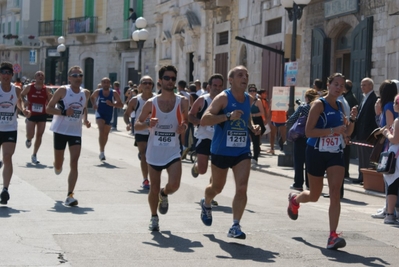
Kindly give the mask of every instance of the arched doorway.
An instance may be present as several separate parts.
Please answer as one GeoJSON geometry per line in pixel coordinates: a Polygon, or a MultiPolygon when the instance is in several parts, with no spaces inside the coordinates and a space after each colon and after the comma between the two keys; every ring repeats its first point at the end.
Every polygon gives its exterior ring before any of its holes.
{"type": "Polygon", "coordinates": [[[351,75],[350,70],[351,48],[351,35],[354,29],[350,27],[346,27],[348,28],[343,29],[339,35],[337,37],[335,41],[334,66],[335,73],[336,72],[341,73],[346,77],[350,77],[351,75]]]}

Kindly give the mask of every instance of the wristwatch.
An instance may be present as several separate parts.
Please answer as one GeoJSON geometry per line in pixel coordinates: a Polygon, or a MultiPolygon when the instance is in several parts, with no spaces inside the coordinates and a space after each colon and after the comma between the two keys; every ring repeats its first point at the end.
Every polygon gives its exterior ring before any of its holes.
{"type": "Polygon", "coordinates": [[[231,117],[231,112],[227,112],[226,115],[227,120],[230,121],[231,117]]]}
{"type": "Polygon", "coordinates": [[[349,120],[351,123],[355,123],[356,121],[356,119],[352,119],[350,116],[349,120]]]}

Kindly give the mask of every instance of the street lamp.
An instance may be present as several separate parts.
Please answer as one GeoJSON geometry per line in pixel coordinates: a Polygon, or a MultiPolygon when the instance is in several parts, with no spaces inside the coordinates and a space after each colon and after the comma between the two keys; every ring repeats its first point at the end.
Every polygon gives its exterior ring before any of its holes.
{"type": "MultiPolygon", "coordinates": [[[[311,0],[295,0],[281,0],[281,5],[287,10],[288,14],[289,21],[293,22],[292,30],[291,45],[291,54],[290,61],[292,62],[296,61],[296,48],[297,26],[297,20],[301,19],[303,13],[303,9],[308,5],[311,0]]],[[[293,146],[292,142],[288,142],[284,149],[284,155],[279,156],[278,161],[278,166],[293,166],[293,146]]],[[[290,116],[295,112],[294,108],[295,102],[294,104],[295,94],[295,86],[290,86],[289,101],[288,116],[290,116]]],[[[287,130],[291,129],[291,125],[287,125],[287,130]]]]}
{"type": "Polygon", "coordinates": [[[57,75],[59,84],[62,84],[63,72],[63,60],[62,60],[64,53],[66,50],[65,42],[65,38],[62,36],[60,36],[57,40],[58,42],[57,51],[60,55],[58,64],[57,75]]]}
{"type": "Polygon", "coordinates": [[[144,28],[147,26],[147,22],[145,18],[141,17],[140,17],[136,19],[135,24],[137,30],[135,30],[132,34],[132,38],[137,44],[139,51],[138,71],[139,80],[140,78],[141,80],[141,76],[142,54],[142,50],[144,43],[147,39],[149,34],[147,30],[144,28]]]}

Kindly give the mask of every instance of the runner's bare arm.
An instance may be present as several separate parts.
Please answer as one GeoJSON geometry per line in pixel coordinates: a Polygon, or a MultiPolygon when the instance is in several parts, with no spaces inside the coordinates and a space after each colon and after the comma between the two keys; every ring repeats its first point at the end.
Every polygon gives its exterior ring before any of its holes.
{"type": "Polygon", "coordinates": [[[130,116],[131,114],[134,110],[137,105],[137,97],[133,98],[128,102],[128,105],[124,113],[124,121],[127,126],[133,127],[135,125],[131,125],[130,120],[130,116]]]}
{"type": "Polygon", "coordinates": [[[157,122],[157,118],[152,118],[148,121],[147,119],[151,113],[152,111],[152,101],[151,99],[146,101],[140,114],[135,114],[139,116],[136,116],[136,118],[138,118],[135,122],[134,129],[138,131],[147,129],[147,128],[155,126],[157,122]]]}
{"type": "Polygon", "coordinates": [[[219,114],[227,105],[227,95],[224,93],[220,93],[222,94],[217,95],[204,113],[201,119],[200,124],[202,126],[214,125],[228,120],[225,114],[219,114]]]}
{"type": "Polygon", "coordinates": [[[60,87],[54,94],[52,98],[50,100],[46,107],[46,113],[52,115],[62,115],[62,113],[63,111],[55,107],[58,102],[59,101],[65,97],[66,93],[66,88],[64,87],[60,87]]]}

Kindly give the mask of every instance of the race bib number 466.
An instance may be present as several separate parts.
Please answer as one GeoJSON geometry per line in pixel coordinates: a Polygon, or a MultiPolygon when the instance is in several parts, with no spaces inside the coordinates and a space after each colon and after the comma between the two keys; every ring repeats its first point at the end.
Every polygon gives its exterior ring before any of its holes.
{"type": "Polygon", "coordinates": [[[176,142],[176,133],[172,132],[161,132],[157,131],[156,133],[155,131],[154,146],[171,147],[175,146],[176,142]]]}
{"type": "Polygon", "coordinates": [[[243,131],[228,131],[227,134],[226,146],[229,147],[245,147],[247,142],[247,132],[243,131]]]}

